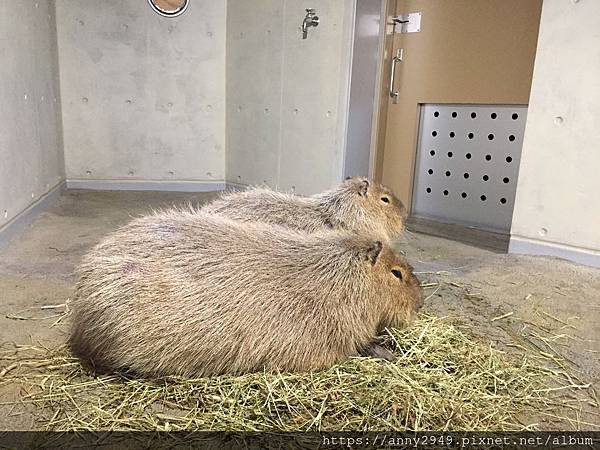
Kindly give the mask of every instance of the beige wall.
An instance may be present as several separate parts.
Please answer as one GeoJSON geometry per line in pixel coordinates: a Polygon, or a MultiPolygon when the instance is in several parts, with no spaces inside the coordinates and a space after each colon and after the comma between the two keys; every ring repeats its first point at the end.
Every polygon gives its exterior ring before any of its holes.
{"type": "Polygon", "coordinates": [[[327,188],[341,179],[345,134],[352,37],[353,0],[323,0],[316,2],[304,0],[228,0],[227,29],[227,143],[226,165],[228,182],[243,184],[266,184],[284,190],[292,190],[304,194],[311,194],[327,188]],[[303,40],[299,28],[309,6],[315,8],[320,20],[318,27],[309,29],[308,39],[303,40]]]}
{"type": "Polygon", "coordinates": [[[0,0],[0,232],[3,233],[16,222],[29,207],[40,201],[64,180],[60,110],[60,101],[54,8],[54,2],[49,0],[28,0],[10,1],[0,0]]]}
{"type": "MultiPolygon", "coordinates": [[[[463,103],[528,104],[538,30],[541,0],[399,0],[396,13],[422,11],[421,32],[409,34],[395,34],[396,46],[404,48],[404,61],[398,66],[396,83],[401,92],[399,105],[390,104],[388,108],[385,143],[383,147],[380,142],[375,175],[394,190],[401,199],[410,205],[414,162],[416,151],[418,108],[419,103],[463,103]]],[[[390,53],[388,48],[385,63],[387,81],[390,53]]],[[[389,89],[386,82],[383,89],[389,89]]]]}
{"type": "Polygon", "coordinates": [[[600,35],[598,21],[600,14],[600,2],[595,0],[568,1],[564,0],[545,0],[543,8],[538,47],[513,219],[510,250],[514,252],[552,254],[600,266],[600,57],[600,35]]]}

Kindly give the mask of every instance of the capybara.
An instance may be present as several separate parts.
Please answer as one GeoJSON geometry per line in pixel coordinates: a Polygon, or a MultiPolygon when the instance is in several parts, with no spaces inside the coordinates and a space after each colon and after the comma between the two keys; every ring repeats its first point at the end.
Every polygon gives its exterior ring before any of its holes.
{"type": "Polygon", "coordinates": [[[137,219],[109,236],[86,255],[79,269],[80,279],[72,305],[72,325],[70,344],[74,352],[101,370],[130,371],[145,376],[179,375],[193,377],[230,373],[235,374],[264,370],[307,371],[320,369],[362,351],[384,327],[400,327],[409,322],[422,303],[419,283],[410,266],[385,243],[352,233],[340,231],[326,231],[310,234],[283,227],[259,223],[242,223],[218,215],[192,211],[171,210],[137,219]]]}
{"type": "Polygon", "coordinates": [[[406,215],[406,209],[400,200],[396,198],[388,188],[364,178],[348,178],[335,188],[312,196],[306,197],[278,192],[267,188],[251,188],[245,191],[224,194],[221,198],[203,207],[203,211],[225,215],[230,218],[243,221],[257,221],[285,226],[309,232],[313,232],[325,229],[340,229],[359,232],[365,232],[373,236],[379,236],[386,240],[395,239],[403,232],[406,215]]]}

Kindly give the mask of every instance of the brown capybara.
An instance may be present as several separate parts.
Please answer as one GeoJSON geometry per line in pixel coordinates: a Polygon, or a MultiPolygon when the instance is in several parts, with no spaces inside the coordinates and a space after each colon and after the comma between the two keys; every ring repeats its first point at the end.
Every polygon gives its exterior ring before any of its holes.
{"type": "Polygon", "coordinates": [[[264,188],[254,188],[244,191],[225,194],[219,199],[203,207],[202,211],[221,214],[233,219],[251,222],[256,221],[280,225],[308,232],[313,232],[325,229],[338,229],[366,233],[387,240],[395,239],[402,233],[407,212],[401,201],[396,198],[388,188],[364,178],[349,178],[333,189],[313,196],[305,197],[283,193],[264,188]]]}
{"type": "Polygon", "coordinates": [[[178,375],[192,377],[270,370],[307,371],[323,368],[364,350],[384,327],[399,327],[409,322],[422,303],[419,282],[403,259],[379,241],[344,231],[326,231],[312,234],[261,223],[242,223],[215,214],[173,210],[138,219],[110,235],[85,257],[79,270],[80,279],[72,306],[71,346],[75,353],[102,370],[129,371],[145,376],[178,375]]]}

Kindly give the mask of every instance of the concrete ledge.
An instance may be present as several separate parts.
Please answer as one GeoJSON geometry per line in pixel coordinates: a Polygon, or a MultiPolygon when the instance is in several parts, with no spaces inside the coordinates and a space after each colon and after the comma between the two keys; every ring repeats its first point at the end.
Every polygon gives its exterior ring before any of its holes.
{"type": "Polygon", "coordinates": [[[517,254],[538,255],[553,256],[569,260],[581,264],[594,267],[600,267],[600,251],[599,251],[550,242],[527,238],[522,236],[512,235],[510,239],[509,248],[509,253],[517,254]]]}
{"type": "Polygon", "coordinates": [[[66,183],[67,189],[100,190],[123,190],[146,191],[194,192],[203,192],[220,191],[226,189],[226,183],[223,181],[180,181],[146,180],[104,180],[82,179],[67,179],[66,183]]]}
{"type": "Polygon", "coordinates": [[[54,203],[57,201],[65,187],[65,183],[63,180],[34,202],[7,223],[0,227],[0,248],[8,244],[14,237],[22,232],[28,225],[32,223],[39,214],[50,207],[54,203]]]}
{"type": "Polygon", "coordinates": [[[229,182],[226,182],[226,190],[229,191],[243,191],[247,189],[248,189],[249,185],[239,183],[231,182],[227,181],[229,182]]]}
{"type": "Polygon", "coordinates": [[[509,238],[508,234],[499,233],[472,227],[450,223],[441,222],[416,216],[410,216],[407,221],[407,227],[409,231],[413,231],[424,234],[457,241],[469,245],[497,252],[504,253],[508,252],[509,238]]]}

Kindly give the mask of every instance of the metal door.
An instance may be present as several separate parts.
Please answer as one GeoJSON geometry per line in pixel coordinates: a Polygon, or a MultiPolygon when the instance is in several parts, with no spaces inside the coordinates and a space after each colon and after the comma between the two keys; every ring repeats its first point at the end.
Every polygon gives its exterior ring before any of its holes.
{"type": "Polygon", "coordinates": [[[527,110],[525,106],[505,105],[445,105],[427,104],[421,106],[413,196],[413,216],[467,225],[504,233],[510,230],[527,110]]]}

